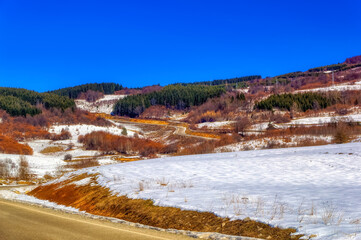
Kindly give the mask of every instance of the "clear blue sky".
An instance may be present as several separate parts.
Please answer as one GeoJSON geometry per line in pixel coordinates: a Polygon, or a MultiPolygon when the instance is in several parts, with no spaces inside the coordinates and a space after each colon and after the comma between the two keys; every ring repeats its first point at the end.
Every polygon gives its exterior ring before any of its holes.
{"type": "Polygon", "coordinates": [[[266,77],[344,61],[348,57],[361,54],[361,0],[325,1],[310,0],[286,1],[231,1],[223,0],[215,1],[179,0],[119,1],[35,0],[0,0],[0,86],[22,87],[39,91],[44,91],[91,82],[116,82],[128,87],[133,87],[157,84],[165,85],[169,83],[210,80],[257,74],[266,77]]]}

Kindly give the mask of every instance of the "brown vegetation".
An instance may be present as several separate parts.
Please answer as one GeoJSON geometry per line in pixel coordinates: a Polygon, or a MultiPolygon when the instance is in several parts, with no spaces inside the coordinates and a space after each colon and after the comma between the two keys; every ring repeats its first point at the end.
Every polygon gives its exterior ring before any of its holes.
{"type": "Polygon", "coordinates": [[[70,139],[72,135],[71,134],[69,131],[62,129],[61,133],[59,134],[50,134],[49,139],[54,141],[65,140],[66,140],[70,139]]]}
{"type": "Polygon", "coordinates": [[[31,179],[32,177],[30,171],[28,162],[24,156],[21,156],[20,159],[18,173],[18,179],[20,180],[24,180],[26,181],[31,179]]]}
{"type": "Polygon", "coordinates": [[[82,92],[78,95],[78,99],[83,99],[87,101],[88,102],[94,102],[98,100],[99,99],[104,97],[104,93],[102,92],[90,90],[89,89],[86,93],[82,92]]]}
{"type": "Polygon", "coordinates": [[[30,171],[28,162],[24,156],[21,156],[19,160],[19,164],[18,165],[10,159],[5,159],[4,161],[0,161],[0,178],[9,179],[23,180],[27,181],[32,179],[34,177],[33,176],[30,171]]]}
{"type": "Polygon", "coordinates": [[[110,122],[100,116],[97,115],[83,110],[77,109],[68,109],[64,111],[62,111],[55,109],[54,109],[47,111],[43,111],[43,114],[42,114],[47,121],[49,125],[52,125],[56,123],[59,124],[86,124],[100,126],[108,126],[112,125],[110,122]]]}
{"type": "Polygon", "coordinates": [[[110,122],[100,116],[81,110],[74,110],[68,109],[62,112],[61,110],[55,109],[48,110],[42,109],[42,114],[34,116],[20,117],[11,117],[4,111],[0,111],[0,117],[2,120],[0,124],[0,134],[21,141],[37,139],[66,140],[72,137],[68,131],[62,131],[62,133],[58,135],[48,133],[48,127],[54,124],[89,124],[99,126],[111,126],[110,122]]]}
{"type": "Polygon", "coordinates": [[[33,151],[31,147],[30,147],[26,144],[21,144],[19,143],[15,140],[9,137],[2,135],[0,135],[0,151],[1,153],[10,154],[32,155],[33,153],[33,151]]]}
{"type": "Polygon", "coordinates": [[[165,106],[155,105],[146,109],[140,116],[140,118],[153,119],[160,119],[169,118],[170,109],[167,109],[165,106]]]}
{"type": "Polygon", "coordinates": [[[66,168],[77,169],[81,169],[89,167],[99,166],[100,165],[96,157],[92,157],[88,158],[84,158],[77,160],[71,161],[71,159],[66,160],[68,161],[66,168]]]}
{"type": "Polygon", "coordinates": [[[361,55],[352,57],[346,59],[345,63],[350,64],[354,64],[361,63],[361,55]]]}
{"type": "Polygon", "coordinates": [[[245,132],[251,125],[251,122],[248,117],[242,117],[238,119],[237,120],[235,124],[234,123],[234,128],[235,132],[241,134],[243,137],[245,132]]]}
{"type": "MultiPolygon", "coordinates": [[[[217,232],[225,234],[247,236],[252,237],[283,240],[287,239],[299,239],[302,235],[290,235],[297,231],[294,229],[283,229],[276,227],[272,227],[264,223],[257,222],[252,220],[236,220],[232,221],[227,218],[221,218],[210,212],[202,212],[183,210],[171,207],[163,207],[155,206],[152,200],[130,199],[124,196],[118,196],[114,195],[107,189],[91,184],[84,186],[77,186],[70,183],[73,181],[78,181],[90,176],[83,174],[66,181],[66,182],[41,186],[33,190],[30,194],[38,198],[77,208],[82,211],[98,215],[114,217],[124,220],[167,229],[169,228],[202,232],[217,232]]],[[[95,182],[95,176],[92,181],[95,182]]]]}
{"type": "Polygon", "coordinates": [[[122,95],[130,95],[145,94],[153,92],[159,91],[164,87],[162,87],[158,85],[155,85],[151,86],[147,86],[140,89],[130,88],[132,89],[126,88],[125,88],[121,90],[115,92],[115,94],[122,95]]]}
{"type": "Polygon", "coordinates": [[[210,122],[228,120],[232,119],[236,116],[235,114],[240,107],[245,108],[248,104],[246,100],[241,100],[241,95],[237,92],[228,92],[220,97],[209,99],[207,102],[197,107],[195,107],[190,111],[189,115],[186,120],[188,122],[193,124],[205,122],[210,122]]]}
{"type": "Polygon", "coordinates": [[[87,150],[95,150],[102,151],[105,153],[114,153],[114,152],[126,154],[139,154],[143,156],[153,156],[157,153],[160,153],[166,147],[162,144],[150,140],[138,138],[131,138],[123,136],[119,136],[108,133],[101,131],[96,131],[98,132],[93,132],[84,136],[79,136],[78,141],[82,143],[87,150]]]}
{"type": "Polygon", "coordinates": [[[47,147],[40,151],[40,153],[45,154],[50,154],[60,152],[65,150],[62,147],[58,146],[50,146],[48,147],[47,147]]]}
{"type": "Polygon", "coordinates": [[[328,124],[317,126],[318,125],[310,126],[292,126],[286,129],[277,129],[271,128],[261,134],[253,135],[247,135],[243,140],[252,140],[256,139],[269,138],[276,139],[281,137],[284,138],[294,136],[334,136],[334,141],[337,143],[342,143],[346,142],[356,136],[361,134],[361,126],[356,123],[348,122],[347,119],[344,121],[335,121],[328,124]],[[339,140],[344,139],[341,141],[339,140]]]}

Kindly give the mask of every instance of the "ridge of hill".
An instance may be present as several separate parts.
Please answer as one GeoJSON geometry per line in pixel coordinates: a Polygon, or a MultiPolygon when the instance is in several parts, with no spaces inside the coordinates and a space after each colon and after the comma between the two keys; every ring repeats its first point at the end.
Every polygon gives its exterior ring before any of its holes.
{"type": "Polygon", "coordinates": [[[78,98],[81,93],[85,93],[90,90],[98,92],[101,92],[105,94],[112,94],[115,92],[123,89],[123,86],[119,84],[115,83],[87,83],[89,84],[84,84],[71,87],[63,88],[57,90],[49,91],[50,93],[54,93],[61,96],[66,96],[73,99],[78,98]]]}

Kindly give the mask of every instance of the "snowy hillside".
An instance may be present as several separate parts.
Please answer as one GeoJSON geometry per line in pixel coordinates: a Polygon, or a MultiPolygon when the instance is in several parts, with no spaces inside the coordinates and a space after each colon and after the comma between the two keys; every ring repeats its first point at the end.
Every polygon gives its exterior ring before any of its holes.
{"type": "Polygon", "coordinates": [[[127,95],[105,95],[105,97],[100,99],[95,102],[88,102],[85,100],[79,99],[75,100],[76,104],[77,107],[81,109],[86,110],[90,112],[103,113],[110,114],[113,110],[113,105],[120,99],[125,97],[127,95]]]}
{"type": "Polygon", "coordinates": [[[356,90],[360,90],[361,88],[361,81],[356,81],[358,82],[350,83],[340,84],[332,86],[327,87],[315,88],[303,90],[294,91],[297,93],[298,92],[310,92],[335,91],[339,91],[356,90]]]}
{"type": "MultiPolygon", "coordinates": [[[[185,209],[214,212],[221,216],[227,216],[234,219],[247,217],[283,227],[295,227],[300,232],[309,235],[315,234],[317,239],[361,239],[361,202],[359,198],[361,194],[361,152],[360,143],[350,143],[342,145],[265,150],[186,156],[149,160],[90,168],[78,171],[77,174],[87,172],[91,174],[99,173],[97,181],[100,185],[108,188],[116,194],[134,198],[153,199],[157,205],[179,207],[185,209]]],[[[69,173],[57,181],[63,180],[75,173],[69,173]]]]}

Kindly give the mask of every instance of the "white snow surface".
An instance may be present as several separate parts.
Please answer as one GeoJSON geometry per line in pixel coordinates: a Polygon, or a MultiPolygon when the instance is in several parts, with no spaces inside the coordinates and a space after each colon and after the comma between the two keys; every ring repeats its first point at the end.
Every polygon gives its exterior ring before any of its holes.
{"type": "MultiPolygon", "coordinates": [[[[361,143],[350,143],[340,145],[249,151],[174,157],[141,161],[97,167],[80,170],[76,173],[99,173],[97,180],[100,185],[109,188],[114,194],[125,195],[132,198],[153,199],[157,205],[178,207],[184,209],[213,212],[221,216],[235,219],[248,217],[282,227],[296,227],[300,233],[309,235],[316,234],[316,239],[361,239],[361,157],[361,143]]],[[[70,173],[55,181],[61,181],[75,173],[70,173]]]]}
{"type": "Polygon", "coordinates": [[[351,115],[339,116],[328,116],[316,117],[312,117],[297,119],[293,120],[289,123],[287,123],[288,125],[291,124],[319,124],[330,123],[330,122],[342,120],[342,119],[351,121],[352,122],[360,122],[361,120],[361,114],[349,114],[351,115]]]}
{"type": "MultiPolygon", "coordinates": [[[[90,125],[82,124],[78,124],[76,125],[55,125],[51,127],[50,126],[49,132],[52,133],[60,134],[63,129],[67,130],[71,133],[72,137],[72,140],[76,142],[78,139],[79,135],[84,135],[90,133],[94,131],[102,131],[121,136],[123,131],[121,127],[114,126],[110,127],[106,127],[90,125]]],[[[127,128],[127,136],[133,136],[135,132],[130,129],[127,128]]]]}
{"type": "MultiPolygon", "coordinates": [[[[60,157],[55,157],[50,155],[48,156],[40,156],[36,154],[33,155],[28,156],[30,155],[23,156],[28,162],[31,173],[39,177],[42,177],[47,174],[57,172],[58,168],[66,164],[65,163],[60,157]]],[[[12,169],[12,173],[16,173],[18,171],[18,167],[20,162],[20,157],[23,155],[11,154],[0,154],[0,162],[3,162],[10,158],[16,165],[16,169],[12,169]]]]}
{"type": "Polygon", "coordinates": [[[113,111],[113,107],[117,100],[124,98],[127,95],[104,95],[104,97],[100,99],[99,99],[95,102],[87,102],[86,100],[78,99],[75,100],[76,106],[81,109],[86,110],[90,112],[103,113],[109,114],[113,111]]]}
{"type": "MultiPolygon", "coordinates": [[[[278,128],[287,128],[294,125],[319,125],[340,121],[361,122],[361,115],[360,113],[356,113],[354,114],[350,114],[342,116],[326,116],[310,117],[295,119],[292,120],[288,123],[282,123],[280,124],[272,123],[273,127],[278,128]]],[[[261,123],[253,124],[250,128],[250,130],[257,131],[264,131],[269,127],[269,123],[267,122],[263,122],[265,123],[261,123]]]]}

